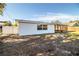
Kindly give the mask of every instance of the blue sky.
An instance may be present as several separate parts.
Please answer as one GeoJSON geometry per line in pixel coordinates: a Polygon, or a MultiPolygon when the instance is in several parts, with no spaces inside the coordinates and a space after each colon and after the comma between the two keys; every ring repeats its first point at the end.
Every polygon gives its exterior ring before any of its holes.
{"type": "Polygon", "coordinates": [[[79,4],[75,3],[46,3],[48,4],[44,3],[36,3],[38,4],[34,3],[8,3],[4,11],[4,15],[2,16],[0,16],[1,19],[5,20],[9,20],[13,21],[15,19],[21,19],[32,20],[45,21],[49,22],[55,20],[59,20],[63,22],[69,21],[72,20],[76,20],[78,17],[79,19],[78,15],[79,17],[79,4]]]}

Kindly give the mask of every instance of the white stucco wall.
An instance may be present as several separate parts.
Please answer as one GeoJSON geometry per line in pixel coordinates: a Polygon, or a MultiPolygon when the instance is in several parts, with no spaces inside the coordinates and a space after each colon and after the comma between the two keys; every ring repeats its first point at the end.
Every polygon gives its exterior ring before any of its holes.
{"type": "Polygon", "coordinates": [[[23,23],[19,23],[19,30],[18,28],[19,35],[32,35],[37,34],[50,33],[54,33],[54,25],[48,25],[48,29],[46,30],[37,30],[37,24],[33,24],[23,23]]]}

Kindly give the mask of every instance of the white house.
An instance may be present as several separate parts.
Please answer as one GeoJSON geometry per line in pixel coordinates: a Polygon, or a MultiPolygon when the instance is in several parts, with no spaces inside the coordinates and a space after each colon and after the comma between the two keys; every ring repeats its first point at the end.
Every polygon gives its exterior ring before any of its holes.
{"type": "Polygon", "coordinates": [[[54,30],[54,25],[50,23],[37,21],[25,20],[16,20],[16,21],[18,24],[17,28],[16,26],[14,30],[12,26],[12,29],[10,26],[10,30],[8,26],[8,29],[5,25],[3,28],[3,34],[12,34],[13,31],[14,34],[25,35],[32,35],[41,34],[52,33],[56,32],[54,30]]]}

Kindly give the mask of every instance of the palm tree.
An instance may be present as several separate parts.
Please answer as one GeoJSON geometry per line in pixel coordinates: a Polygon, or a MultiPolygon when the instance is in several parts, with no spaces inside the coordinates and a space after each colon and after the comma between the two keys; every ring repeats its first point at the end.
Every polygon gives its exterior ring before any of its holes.
{"type": "Polygon", "coordinates": [[[6,5],[5,3],[0,3],[0,15],[3,15],[3,12],[6,5]]]}

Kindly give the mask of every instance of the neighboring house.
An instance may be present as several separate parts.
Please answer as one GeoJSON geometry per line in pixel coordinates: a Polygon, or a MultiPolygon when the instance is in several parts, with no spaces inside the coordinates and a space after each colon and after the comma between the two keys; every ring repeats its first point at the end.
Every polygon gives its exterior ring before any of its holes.
{"type": "Polygon", "coordinates": [[[42,34],[51,33],[55,33],[54,29],[54,25],[50,23],[37,21],[25,20],[16,20],[17,24],[18,22],[17,27],[9,26],[3,26],[3,34],[13,34],[26,35],[31,35],[42,34]]]}
{"type": "Polygon", "coordinates": [[[68,26],[63,24],[54,24],[55,29],[55,33],[62,33],[67,32],[68,28],[68,26]]]}
{"type": "Polygon", "coordinates": [[[68,27],[67,31],[70,32],[79,32],[79,20],[74,20],[76,21],[71,21],[67,23],[64,24],[68,25],[68,27]]]}
{"type": "Polygon", "coordinates": [[[66,22],[65,25],[67,25],[72,27],[79,26],[79,20],[73,20],[75,21],[66,22]]]}

